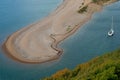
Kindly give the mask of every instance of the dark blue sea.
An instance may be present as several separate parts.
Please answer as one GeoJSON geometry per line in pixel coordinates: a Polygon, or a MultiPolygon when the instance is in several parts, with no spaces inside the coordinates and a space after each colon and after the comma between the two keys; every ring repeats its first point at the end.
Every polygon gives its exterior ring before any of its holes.
{"type": "Polygon", "coordinates": [[[18,62],[10,58],[5,54],[1,48],[1,46],[7,38],[10,35],[16,31],[26,26],[38,21],[43,18],[47,16],[59,6],[62,2],[62,0],[0,0],[0,80],[39,80],[44,77],[49,76],[56,72],[58,70],[65,68],[73,69],[76,66],[81,63],[87,62],[89,60],[93,58],[104,54],[104,53],[112,51],[117,49],[120,48],[120,2],[117,2],[110,5],[104,7],[102,11],[98,12],[97,12],[92,16],[91,20],[82,26],[78,31],[68,38],[60,43],[59,47],[61,47],[64,51],[63,55],[57,60],[41,64],[27,64],[18,62]],[[115,35],[114,33],[114,36],[110,37],[109,38],[107,34],[110,29],[111,24],[112,20],[112,15],[114,19],[114,21],[113,19],[115,35]]]}

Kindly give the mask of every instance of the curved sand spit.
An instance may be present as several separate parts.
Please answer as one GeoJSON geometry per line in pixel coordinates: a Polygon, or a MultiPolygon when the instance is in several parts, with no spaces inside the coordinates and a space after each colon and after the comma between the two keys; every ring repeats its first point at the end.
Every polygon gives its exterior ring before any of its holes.
{"type": "Polygon", "coordinates": [[[99,9],[102,7],[95,4],[91,3],[90,4],[91,0],[64,0],[61,6],[60,6],[51,14],[47,17],[43,19],[39,22],[31,25],[20,30],[16,32],[9,37],[4,44],[4,49],[14,58],[20,61],[24,62],[33,63],[44,62],[56,59],[61,55],[62,51],[62,49],[59,49],[57,46],[58,43],[73,33],[83,24],[89,20],[93,12],[97,10],[101,10],[99,9]],[[86,13],[80,14],[77,12],[80,8],[80,6],[82,7],[88,5],[88,8],[86,13]]]}

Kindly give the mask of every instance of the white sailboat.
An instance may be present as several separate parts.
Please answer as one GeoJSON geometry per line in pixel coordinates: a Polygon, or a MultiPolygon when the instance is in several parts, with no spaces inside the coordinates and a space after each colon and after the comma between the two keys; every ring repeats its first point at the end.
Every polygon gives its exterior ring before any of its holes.
{"type": "Polygon", "coordinates": [[[112,18],[112,22],[110,31],[108,32],[108,36],[113,36],[114,34],[113,23],[113,16],[112,18]]]}

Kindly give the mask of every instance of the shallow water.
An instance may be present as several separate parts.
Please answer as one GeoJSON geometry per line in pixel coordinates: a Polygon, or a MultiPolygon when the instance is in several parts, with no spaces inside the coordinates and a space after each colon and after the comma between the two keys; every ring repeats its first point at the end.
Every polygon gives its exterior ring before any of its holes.
{"type": "MultiPolygon", "coordinates": [[[[109,52],[115,50],[115,49],[120,47],[120,26],[120,2],[118,2],[111,5],[104,7],[104,9],[100,12],[95,13],[90,21],[85,24],[74,34],[62,42],[60,43],[62,44],[58,45],[64,49],[64,52],[60,59],[53,61],[41,64],[28,64],[20,63],[11,59],[8,57],[0,50],[0,80],[38,80],[43,77],[48,76],[49,76],[53,73],[54,73],[58,70],[62,69],[66,67],[71,69],[75,67],[75,66],[79,64],[87,61],[97,56],[104,54],[105,52],[109,52]],[[108,37],[106,33],[110,30],[112,15],[114,18],[114,23],[115,35],[112,37],[108,37]]],[[[12,1],[7,0],[2,0],[2,3],[0,3],[0,43],[1,45],[8,35],[25,26],[36,21],[37,21],[47,15],[53,10],[54,10],[57,5],[62,1],[58,0],[54,0],[50,1],[46,0],[43,1],[39,0],[19,0],[21,1],[16,0],[12,1]]]]}

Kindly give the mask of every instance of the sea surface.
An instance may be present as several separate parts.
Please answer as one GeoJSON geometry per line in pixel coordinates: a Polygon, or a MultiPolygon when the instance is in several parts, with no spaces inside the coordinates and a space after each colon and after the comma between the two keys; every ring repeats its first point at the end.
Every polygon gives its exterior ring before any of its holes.
{"type": "Polygon", "coordinates": [[[10,58],[2,51],[1,46],[7,37],[16,31],[22,28],[43,18],[49,14],[54,10],[61,4],[62,0],[0,0],[0,80],[39,80],[44,77],[49,76],[54,73],[58,70],[65,68],[73,69],[76,66],[81,63],[87,62],[89,60],[93,58],[104,54],[104,53],[112,51],[116,49],[120,48],[120,2],[117,2],[113,4],[104,7],[102,11],[98,12],[93,15],[91,20],[82,26],[78,31],[68,38],[60,43],[59,47],[61,47],[64,51],[63,55],[57,60],[40,64],[27,64],[18,62],[10,58]],[[114,36],[110,37],[107,36],[107,33],[110,29],[111,24],[112,20],[112,15],[114,19],[113,21],[114,23],[114,28],[115,32],[114,36]]]}

